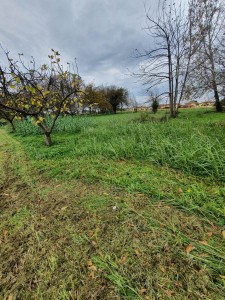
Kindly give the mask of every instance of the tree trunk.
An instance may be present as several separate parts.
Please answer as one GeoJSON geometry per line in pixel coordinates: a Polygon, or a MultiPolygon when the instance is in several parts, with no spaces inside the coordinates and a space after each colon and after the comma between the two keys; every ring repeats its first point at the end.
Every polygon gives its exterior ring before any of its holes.
{"type": "Polygon", "coordinates": [[[38,124],[38,125],[41,129],[43,133],[45,136],[45,143],[47,146],[51,146],[52,144],[51,135],[52,129],[47,128],[47,126],[45,126],[41,123],[38,124]]]}
{"type": "Polygon", "coordinates": [[[173,78],[173,72],[172,61],[171,48],[170,43],[168,37],[167,40],[167,44],[168,62],[168,75],[169,93],[169,97],[170,113],[170,117],[175,118],[176,116],[176,114],[174,114],[176,109],[174,106],[174,95],[173,78]]]}
{"type": "Polygon", "coordinates": [[[171,114],[171,118],[176,118],[177,116],[178,111],[177,111],[175,107],[174,108],[174,109],[171,114]]]}
{"type": "Polygon", "coordinates": [[[51,146],[52,145],[51,134],[52,133],[47,132],[43,133],[45,134],[45,143],[47,146],[51,146]]]}
{"type": "Polygon", "coordinates": [[[219,97],[218,91],[216,86],[215,85],[214,91],[215,103],[216,111],[218,112],[222,112],[222,107],[219,97]]]}
{"type": "Polygon", "coordinates": [[[211,64],[211,68],[212,82],[212,86],[214,93],[215,103],[216,111],[218,112],[222,112],[222,106],[220,102],[218,90],[218,87],[216,79],[216,71],[215,66],[214,55],[215,55],[212,49],[212,41],[211,37],[210,32],[208,33],[209,39],[209,46],[208,44],[209,50],[209,57],[211,64]]]}
{"type": "Polygon", "coordinates": [[[15,132],[16,130],[15,126],[13,122],[14,121],[9,121],[12,129],[12,132],[15,132]]]}

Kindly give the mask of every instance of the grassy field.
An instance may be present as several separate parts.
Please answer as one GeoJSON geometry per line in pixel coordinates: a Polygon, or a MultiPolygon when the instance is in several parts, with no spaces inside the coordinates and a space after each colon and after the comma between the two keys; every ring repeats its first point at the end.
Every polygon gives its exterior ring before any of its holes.
{"type": "Polygon", "coordinates": [[[34,125],[21,122],[17,124],[17,134],[10,134],[7,128],[0,130],[0,211],[0,299],[63,299],[143,299],[147,300],[166,299],[210,299],[221,300],[225,298],[225,136],[225,114],[203,109],[181,110],[179,118],[168,121],[163,110],[155,115],[148,113],[123,113],[116,115],[61,118],[56,126],[51,147],[45,147],[43,137],[34,125]]]}

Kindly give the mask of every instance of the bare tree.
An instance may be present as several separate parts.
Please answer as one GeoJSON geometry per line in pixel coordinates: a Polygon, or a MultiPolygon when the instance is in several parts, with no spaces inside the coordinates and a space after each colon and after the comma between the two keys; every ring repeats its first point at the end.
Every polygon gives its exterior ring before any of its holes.
{"type": "Polygon", "coordinates": [[[184,95],[187,79],[189,72],[191,58],[198,45],[192,40],[192,17],[193,11],[189,9],[181,4],[176,5],[171,2],[168,6],[168,1],[165,0],[159,5],[158,14],[155,18],[148,13],[146,13],[147,25],[146,29],[148,34],[155,40],[155,46],[153,49],[142,52],[138,51],[136,57],[145,59],[140,65],[140,72],[134,75],[139,77],[147,87],[148,91],[155,87],[169,98],[170,112],[170,117],[176,117],[179,105],[184,95]]]}
{"type": "Polygon", "coordinates": [[[219,56],[219,60],[221,79],[222,85],[221,83],[222,88],[221,89],[221,94],[223,98],[223,102],[225,99],[225,28],[224,26],[223,31],[220,46],[219,56]]]}
{"type": "Polygon", "coordinates": [[[224,80],[221,75],[223,74],[223,59],[221,59],[224,49],[222,49],[222,30],[224,27],[224,6],[222,0],[192,0],[192,8],[194,12],[193,26],[195,29],[195,34],[192,38],[198,39],[200,43],[198,50],[193,58],[192,69],[194,70],[189,78],[192,89],[197,96],[212,92],[215,100],[215,105],[218,112],[223,110],[220,101],[220,95],[224,86],[224,80]]]}
{"type": "Polygon", "coordinates": [[[134,112],[137,112],[138,110],[138,103],[134,95],[131,95],[133,96],[129,98],[129,103],[128,103],[130,108],[132,108],[134,112]]]}

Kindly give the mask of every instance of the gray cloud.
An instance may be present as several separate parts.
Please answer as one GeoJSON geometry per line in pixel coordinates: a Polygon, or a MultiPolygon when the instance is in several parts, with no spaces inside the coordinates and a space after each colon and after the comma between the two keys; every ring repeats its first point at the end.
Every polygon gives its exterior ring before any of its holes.
{"type": "MultiPolygon", "coordinates": [[[[23,52],[26,57],[33,56],[40,62],[45,62],[51,48],[59,50],[65,61],[72,61],[76,57],[78,62],[80,74],[87,82],[95,82],[97,85],[102,84],[116,84],[127,88],[139,99],[144,92],[144,88],[132,78],[128,74],[128,70],[134,70],[137,62],[132,56],[134,50],[147,47],[149,39],[141,28],[145,23],[145,14],[143,2],[137,0],[84,0],[80,1],[76,0],[19,0],[21,1],[14,0],[6,1],[0,0],[1,7],[0,14],[0,41],[3,46],[8,49],[15,55],[19,52],[23,52]]],[[[154,11],[157,1],[151,0],[149,3],[154,11]]]]}

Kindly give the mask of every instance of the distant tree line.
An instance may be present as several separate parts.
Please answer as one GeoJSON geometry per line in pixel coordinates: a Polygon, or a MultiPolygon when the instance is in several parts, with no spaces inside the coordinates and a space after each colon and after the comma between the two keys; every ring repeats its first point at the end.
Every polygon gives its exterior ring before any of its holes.
{"type": "Polygon", "coordinates": [[[92,84],[87,84],[89,85],[85,86],[84,92],[82,97],[82,101],[83,111],[88,108],[91,114],[92,113],[104,113],[111,112],[115,113],[119,110],[117,109],[122,109],[124,106],[129,104],[129,96],[128,91],[124,88],[119,88],[115,86],[109,86],[105,87],[101,86],[100,87],[96,87],[92,84]]]}

